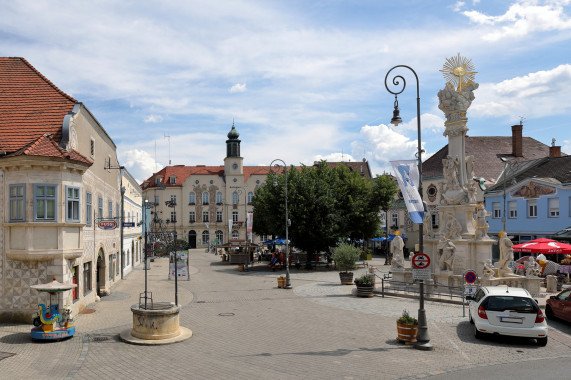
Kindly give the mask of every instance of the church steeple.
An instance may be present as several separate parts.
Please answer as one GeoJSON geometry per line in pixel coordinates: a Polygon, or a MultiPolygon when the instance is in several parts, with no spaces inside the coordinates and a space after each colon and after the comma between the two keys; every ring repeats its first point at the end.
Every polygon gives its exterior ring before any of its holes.
{"type": "Polygon", "coordinates": [[[232,127],[230,131],[227,136],[228,136],[228,140],[226,141],[227,147],[227,158],[232,157],[240,157],[240,143],[241,141],[237,138],[239,137],[239,133],[235,128],[234,122],[233,121],[232,127]]]}

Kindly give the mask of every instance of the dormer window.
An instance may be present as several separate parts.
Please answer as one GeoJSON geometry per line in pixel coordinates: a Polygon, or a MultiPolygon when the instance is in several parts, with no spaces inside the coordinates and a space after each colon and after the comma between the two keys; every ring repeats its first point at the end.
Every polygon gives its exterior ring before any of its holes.
{"type": "Polygon", "coordinates": [[[162,178],[158,176],[155,178],[155,184],[161,184],[162,178]]]}
{"type": "Polygon", "coordinates": [[[169,181],[170,184],[176,184],[176,176],[170,176],[169,181]]]}

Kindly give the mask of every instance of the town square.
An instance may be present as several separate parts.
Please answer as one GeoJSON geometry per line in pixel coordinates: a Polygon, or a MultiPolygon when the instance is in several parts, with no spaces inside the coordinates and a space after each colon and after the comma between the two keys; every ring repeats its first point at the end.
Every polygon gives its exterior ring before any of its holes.
{"type": "Polygon", "coordinates": [[[0,24],[6,36],[0,47],[0,371],[2,378],[252,378],[438,378],[561,378],[567,375],[571,331],[571,141],[566,121],[571,67],[560,48],[568,38],[570,5],[565,1],[514,1],[498,4],[437,1],[433,8],[411,1],[393,7],[383,3],[267,3],[252,1],[203,4],[106,4],[74,3],[71,8],[42,3],[2,5],[10,16],[0,24]],[[82,43],[63,53],[63,19],[82,43]],[[28,33],[24,26],[33,19],[44,33],[28,33]],[[100,16],[81,23],[73,10],[100,16]],[[390,15],[388,25],[373,23],[374,15],[390,15]],[[394,50],[394,43],[415,45],[413,50],[394,50]],[[396,20],[401,11],[414,16],[402,24],[396,20]],[[426,35],[425,49],[413,35],[426,35]],[[115,28],[118,10],[125,18],[115,28]]]}

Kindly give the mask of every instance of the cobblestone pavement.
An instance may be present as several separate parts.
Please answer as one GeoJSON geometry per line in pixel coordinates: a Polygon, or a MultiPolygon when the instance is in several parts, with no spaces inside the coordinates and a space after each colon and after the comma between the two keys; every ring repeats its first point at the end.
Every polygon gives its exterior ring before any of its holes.
{"type": "MultiPolygon", "coordinates": [[[[139,293],[144,290],[144,272],[140,266],[111,290],[113,294],[88,307],[95,312],[76,316],[77,335],[63,342],[33,343],[29,337],[30,325],[0,325],[0,379],[93,379],[102,378],[139,379],[174,378],[291,379],[420,378],[489,365],[571,356],[571,338],[568,325],[550,322],[549,344],[545,347],[537,347],[532,340],[510,339],[475,340],[460,305],[427,302],[425,306],[433,351],[419,351],[396,342],[395,318],[406,308],[415,316],[419,302],[413,299],[376,297],[364,299],[351,296],[352,286],[339,285],[338,272],[321,269],[315,271],[291,270],[292,290],[278,289],[276,278],[284,272],[273,272],[261,263],[248,272],[239,272],[236,266],[223,263],[218,256],[196,250],[191,253],[191,281],[178,281],[178,299],[181,306],[180,325],[193,330],[193,336],[185,342],[161,346],[140,346],[123,343],[117,338],[120,331],[132,327],[131,305],[138,303],[139,293]]],[[[167,280],[168,259],[157,259],[148,272],[148,285],[155,301],[174,301],[174,283],[167,280]]],[[[374,264],[382,271],[388,271],[378,258],[374,264]]],[[[366,269],[358,269],[357,276],[366,269]]]]}

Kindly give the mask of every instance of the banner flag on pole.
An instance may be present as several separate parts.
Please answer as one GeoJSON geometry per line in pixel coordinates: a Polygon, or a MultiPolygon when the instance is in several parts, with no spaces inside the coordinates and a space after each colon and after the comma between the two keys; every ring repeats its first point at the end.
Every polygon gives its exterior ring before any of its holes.
{"type": "Polygon", "coordinates": [[[408,212],[413,223],[419,224],[423,223],[424,211],[424,207],[418,188],[419,181],[418,162],[417,160],[398,160],[396,161],[390,161],[393,168],[401,191],[403,195],[408,212]]]}
{"type": "Polygon", "coordinates": [[[249,212],[247,214],[247,232],[250,233],[252,232],[253,222],[253,213],[249,212]]]}
{"type": "Polygon", "coordinates": [[[232,234],[233,220],[231,219],[230,218],[228,222],[229,234],[229,239],[233,238],[232,237],[232,234]]]}

